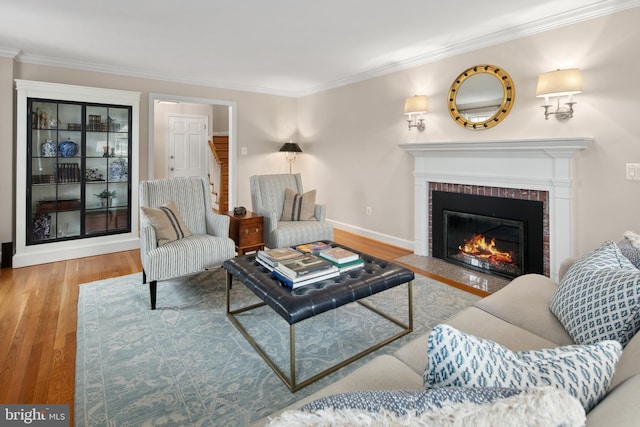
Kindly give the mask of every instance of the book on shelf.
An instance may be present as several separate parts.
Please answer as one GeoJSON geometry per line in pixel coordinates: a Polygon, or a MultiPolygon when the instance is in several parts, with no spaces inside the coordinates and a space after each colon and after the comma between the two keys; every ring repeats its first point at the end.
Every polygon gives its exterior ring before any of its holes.
{"type": "Polygon", "coordinates": [[[290,247],[284,247],[286,248],[281,248],[262,250],[257,251],[257,258],[274,267],[280,262],[290,259],[300,257],[302,256],[301,253],[290,247]]]}
{"type": "Polygon", "coordinates": [[[319,251],[317,255],[321,257],[338,264],[342,264],[354,261],[360,258],[358,254],[341,247],[336,246],[331,248],[319,251]]]}
{"type": "Polygon", "coordinates": [[[307,254],[300,257],[280,262],[278,264],[275,268],[289,277],[297,277],[307,275],[314,272],[327,269],[335,266],[332,263],[328,261],[311,254],[307,254]]]}
{"type": "Polygon", "coordinates": [[[313,242],[295,246],[296,250],[303,253],[309,253],[314,254],[320,251],[325,250],[331,248],[331,245],[321,241],[316,241],[318,242],[313,242]]]}
{"type": "Polygon", "coordinates": [[[286,276],[276,269],[272,270],[272,276],[291,289],[295,289],[299,287],[316,283],[335,277],[339,276],[340,273],[336,267],[333,268],[316,272],[306,276],[302,276],[295,279],[286,276]]]}

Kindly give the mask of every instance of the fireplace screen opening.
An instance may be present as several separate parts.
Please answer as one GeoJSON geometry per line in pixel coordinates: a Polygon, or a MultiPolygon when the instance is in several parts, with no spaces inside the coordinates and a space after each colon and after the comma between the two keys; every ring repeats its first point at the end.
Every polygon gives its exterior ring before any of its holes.
{"type": "Polygon", "coordinates": [[[525,239],[525,222],[452,211],[443,209],[444,240],[445,246],[444,256],[447,260],[483,271],[512,278],[523,274],[525,239]]]}

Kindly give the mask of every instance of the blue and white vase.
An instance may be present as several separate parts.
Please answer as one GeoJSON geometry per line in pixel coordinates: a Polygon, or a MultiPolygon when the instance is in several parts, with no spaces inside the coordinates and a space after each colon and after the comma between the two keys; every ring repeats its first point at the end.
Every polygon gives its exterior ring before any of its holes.
{"type": "Polygon", "coordinates": [[[33,240],[42,240],[50,238],[51,216],[47,214],[36,214],[33,219],[33,240]]]}
{"type": "Polygon", "coordinates": [[[56,157],[57,153],[57,146],[55,142],[51,139],[46,139],[46,141],[41,144],[41,156],[44,157],[56,157]]]}
{"type": "Polygon", "coordinates": [[[58,149],[62,157],[75,157],[78,152],[78,144],[77,144],[69,139],[67,139],[67,140],[59,144],[58,149]]]}
{"type": "Polygon", "coordinates": [[[110,165],[110,181],[128,181],[128,167],[126,159],[119,158],[112,161],[110,165]]]}

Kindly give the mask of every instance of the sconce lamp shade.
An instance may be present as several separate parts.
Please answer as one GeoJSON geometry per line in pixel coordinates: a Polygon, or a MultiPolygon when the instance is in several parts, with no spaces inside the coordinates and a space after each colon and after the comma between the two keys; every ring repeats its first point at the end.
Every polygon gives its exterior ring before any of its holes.
{"type": "Polygon", "coordinates": [[[280,147],[279,152],[299,153],[303,152],[302,151],[300,147],[297,143],[288,142],[283,144],[281,148],[280,147]]]}
{"type": "Polygon", "coordinates": [[[428,111],[427,96],[423,95],[416,95],[411,97],[406,98],[404,106],[404,114],[408,114],[425,113],[428,111]]]}
{"type": "Polygon", "coordinates": [[[576,68],[571,69],[559,70],[544,73],[539,75],[536,90],[536,97],[557,97],[582,93],[582,82],[580,69],[576,68]]]}

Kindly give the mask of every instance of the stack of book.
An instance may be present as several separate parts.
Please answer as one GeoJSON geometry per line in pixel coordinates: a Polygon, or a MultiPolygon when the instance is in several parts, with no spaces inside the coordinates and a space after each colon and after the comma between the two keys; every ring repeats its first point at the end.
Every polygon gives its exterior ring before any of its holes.
{"type": "Polygon", "coordinates": [[[340,272],[338,268],[330,262],[312,254],[302,254],[301,256],[279,262],[272,270],[273,276],[292,289],[338,276],[340,272]]]}
{"type": "Polygon", "coordinates": [[[340,272],[344,272],[361,268],[364,266],[364,261],[358,254],[341,247],[333,247],[318,252],[318,256],[327,260],[337,266],[340,272]]]}
{"type": "Polygon", "coordinates": [[[364,267],[364,261],[358,254],[341,247],[333,247],[329,244],[322,242],[313,242],[307,244],[282,248],[261,250],[257,252],[256,261],[270,271],[274,277],[292,289],[338,276],[340,273],[364,267]]]}
{"type": "Polygon", "coordinates": [[[269,270],[272,271],[280,262],[291,259],[300,257],[302,254],[293,248],[285,247],[286,248],[281,248],[262,250],[258,251],[256,259],[259,263],[269,270]]]}

